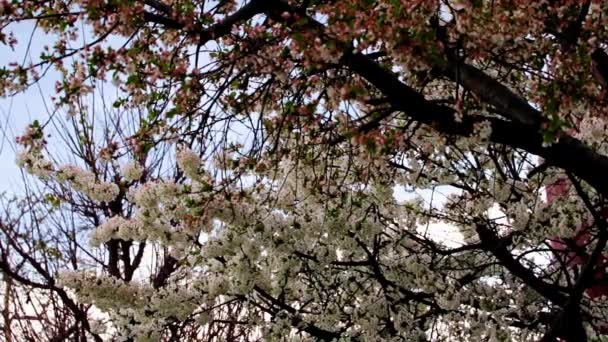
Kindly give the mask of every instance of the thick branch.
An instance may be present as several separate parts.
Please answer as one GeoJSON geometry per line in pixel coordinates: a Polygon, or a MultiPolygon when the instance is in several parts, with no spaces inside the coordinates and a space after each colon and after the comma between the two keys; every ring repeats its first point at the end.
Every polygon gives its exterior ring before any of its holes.
{"type": "MultiPolygon", "coordinates": [[[[600,193],[608,195],[608,162],[608,158],[595,152],[580,141],[569,136],[562,137],[559,142],[547,147],[543,146],[543,137],[536,127],[519,123],[522,120],[530,120],[527,115],[534,115],[514,98],[497,87],[490,93],[503,98],[496,103],[510,109],[516,108],[521,112],[510,114],[514,118],[519,118],[517,122],[508,122],[492,118],[467,117],[461,122],[456,119],[455,111],[451,108],[427,101],[423,95],[399,80],[397,76],[364,55],[345,51],[341,63],[366,80],[384,94],[396,110],[402,111],[417,121],[430,125],[442,133],[452,135],[469,136],[474,134],[474,124],[484,120],[490,122],[493,130],[490,141],[521,149],[542,157],[550,164],[572,172],[595,188],[600,193]]],[[[296,9],[280,0],[252,0],[229,17],[207,29],[198,32],[202,43],[229,33],[233,25],[250,18],[257,14],[264,12],[275,21],[292,24],[293,19],[283,18],[281,14],[286,11],[298,14],[301,18],[305,17],[309,29],[322,33],[323,25],[309,17],[305,16],[305,12],[296,9]]],[[[475,71],[469,69],[470,78],[475,75],[475,71]]]]}
{"type": "Polygon", "coordinates": [[[461,85],[466,89],[479,96],[482,100],[491,105],[503,116],[518,123],[538,128],[540,124],[542,115],[527,102],[526,99],[520,96],[507,87],[486,74],[474,66],[458,61],[453,58],[449,58],[443,71],[444,75],[453,81],[461,85]]]}
{"type": "Polygon", "coordinates": [[[455,111],[449,107],[439,105],[428,101],[419,93],[399,80],[396,75],[360,54],[347,54],[342,59],[343,63],[373,85],[386,96],[395,109],[402,111],[417,121],[430,125],[442,133],[451,135],[470,136],[474,134],[474,125],[482,121],[489,121],[492,127],[491,141],[522,149],[528,152],[541,156],[550,164],[571,171],[594,187],[599,193],[608,194],[608,165],[608,158],[595,152],[579,140],[566,136],[550,146],[543,146],[543,139],[541,133],[534,127],[492,118],[468,116],[461,120],[457,120],[455,111]]]}
{"type": "MultiPolygon", "coordinates": [[[[566,135],[557,142],[549,146],[544,146],[543,136],[537,127],[516,122],[510,122],[493,118],[472,117],[468,116],[461,120],[457,120],[455,110],[426,100],[423,95],[399,80],[395,74],[364,55],[345,50],[340,62],[374,86],[387,97],[388,102],[397,110],[402,111],[415,120],[433,127],[441,133],[451,135],[470,136],[474,134],[474,125],[482,121],[489,121],[492,127],[491,141],[522,149],[528,152],[541,156],[550,164],[572,172],[595,188],[598,192],[608,195],[608,163],[608,158],[595,152],[579,140],[566,135]]],[[[274,20],[290,24],[290,19],[285,19],[280,15],[285,11],[296,13],[301,17],[306,14],[292,8],[280,0],[268,1],[273,3],[272,8],[267,14],[274,20]]],[[[306,17],[309,29],[323,35],[323,25],[311,18],[306,17]]],[[[512,115],[512,117],[521,117],[523,121],[528,112],[521,103],[515,106],[524,112],[512,115]]],[[[508,106],[517,101],[513,98],[514,94],[503,94],[503,99],[509,99],[505,102],[508,106]]],[[[497,82],[493,80],[485,80],[489,82],[497,82]]],[[[493,91],[499,91],[496,86],[493,91]]]]}
{"type": "Polygon", "coordinates": [[[568,341],[587,341],[587,336],[582,321],[580,313],[580,301],[584,292],[594,280],[594,276],[599,263],[599,260],[608,241],[608,232],[604,219],[598,210],[596,210],[578,180],[569,173],[569,177],[577,193],[585,204],[587,208],[594,218],[594,222],[599,228],[598,240],[594,249],[582,270],[574,286],[567,304],[562,310],[557,318],[544,336],[541,341],[546,342],[555,340],[555,337],[561,337],[568,341]],[[568,325],[571,326],[567,329],[563,328],[568,325]]]}
{"type": "MultiPolygon", "coordinates": [[[[219,22],[209,27],[201,29],[196,29],[186,32],[192,35],[199,35],[199,45],[203,45],[209,41],[229,34],[232,28],[237,24],[250,19],[256,15],[264,12],[272,1],[258,0],[252,0],[231,15],[225,18],[219,22]]],[[[185,24],[168,17],[148,12],[144,12],[144,20],[148,22],[160,24],[171,29],[185,29],[185,24]]],[[[162,10],[165,13],[171,13],[172,11],[170,7],[165,6],[162,10]]],[[[152,6],[152,3],[146,3],[149,5],[158,9],[158,6],[152,6]]]]}
{"type": "Polygon", "coordinates": [[[167,254],[164,259],[163,264],[157,274],[154,278],[152,282],[155,289],[161,288],[161,287],[165,286],[168,279],[171,275],[176,269],[177,264],[178,260],[173,257],[167,254]]]}
{"type": "Polygon", "coordinates": [[[508,269],[511,273],[520,279],[529,286],[544,297],[550,300],[557,305],[564,305],[567,301],[567,297],[558,291],[551,285],[539,279],[533,272],[522,265],[519,261],[515,260],[507,248],[503,240],[499,239],[491,230],[482,223],[477,223],[476,229],[485,250],[493,254],[501,263],[501,265],[508,269]]]}

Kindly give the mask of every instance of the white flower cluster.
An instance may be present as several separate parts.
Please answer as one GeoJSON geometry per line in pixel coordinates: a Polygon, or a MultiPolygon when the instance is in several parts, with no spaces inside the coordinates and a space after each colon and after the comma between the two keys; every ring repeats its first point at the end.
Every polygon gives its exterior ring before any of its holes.
{"type": "Polygon", "coordinates": [[[93,173],[82,169],[74,165],[64,165],[59,168],[56,174],[57,180],[68,183],[75,189],[83,193],[95,201],[104,202],[109,202],[115,199],[119,193],[119,189],[116,184],[102,181],[97,181],[93,173]]]}
{"type": "Polygon", "coordinates": [[[124,166],[121,172],[124,178],[128,181],[136,181],[140,179],[143,175],[144,171],[144,169],[139,162],[131,161],[124,166]]]}
{"type": "Polygon", "coordinates": [[[90,329],[92,333],[100,335],[105,334],[107,331],[107,325],[103,320],[94,318],[89,320],[90,329]]]}
{"type": "MultiPolygon", "coordinates": [[[[151,240],[161,244],[180,261],[179,268],[160,290],[135,282],[128,284],[97,277],[74,276],[65,283],[76,290],[80,300],[92,303],[114,315],[112,322],[124,337],[143,336],[149,339],[159,338],[162,332],[159,328],[175,320],[190,320],[205,308],[237,298],[258,304],[261,290],[298,309],[305,302],[308,311],[320,313],[301,315],[299,324],[313,324],[321,329],[333,330],[347,319],[353,323],[345,334],[371,340],[377,337],[385,322],[394,322],[398,336],[425,335],[425,331],[417,327],[415,312],[424,305],[412,300],[414,310],[408,310],[408,299],[395,312],[387,311],[387,307],[404,298],[420,296],[446,310],[464,312],[471,298],[488,298],[482,305],[502,308],[507,306],[495,298],[504,298],[510,283],[492,293],[484,292],[483,280],[463,287],[455,281],[468,275],[471,267],[484,263],[486,256],[478,253],[446,254],[438,259],[434,251],[446,248],[440,242],[428,247],[433,241],[417,230],[421,223],[432,221],[421,198],[398,204],[393,195],[391,182],[362,184],[358,175],[351,178],[350,168],[366,172],[365,178],[395,179],[381,166],[368,158],[349,161],[331,160],[331,171],[322,162],[296,167],[296,160],[286,160],[277,168],[279,181],[272,180],[270,171],[264,180],[249,187],[224,186],[222,193],[214,192],[214,179],[205,176],[199,156],[189,150],[180,150],[178,157],[179,166],[190,179],[183,185],[164,179],[139,184],[130,189],[127,199],[134,207],[132,217],[114,216],[99,226],[91,235],[91,244],[98,245],[112,239],[151,240]],[[392,284],[384,289],[375,272],[392,284]],[[209,233],[203,243],[199,238],[202,232],[209,233]],[[331,172],[331,177],[317,177],[324,172],[331,172]]],[[[469,235],[467,242],[478,239],[475,227],[469,223],[470,216],[485,216],[498,197],[509,206],[510,229],[524,229],[533,215],[525,205],[514,203],[510,198],[513,192],[523,192],[525,188],[514,183],[491,185],[482,182],[480,186],[501,194],[471,198],[462,193],[449,197],[454,202],[452,209],[432,209],[454,217],[460,217],[469,235]]],[[[256,323],[255,329],[266,339],[285,337],[294,331],[292,313],[256,323]]],[[[491,337],[494,332],[471,328],[447,318],[446,331],[453,335],[466,328],[463,337],[491,337]]],[[[72,169],[63,172],[64,180],[73,182],[76,177],[92,180],[72,169]]],[[[247,318],[255,317],[254,309],[248,309],[247,318]]],[[[213,317],[214,312],[210,311],[202,320],[213,317]]],[[[441,321],[449,314],[431,318],[441,321]]],[[[437,153],[437,149],[431,146],[428,152],[437,153]]],[[[467,323],[475,321],[473,317],[466,317],[467,323]]]]}
{"type": "Polygon", "coordinates": [[[141,286],[135,283],[127,283],[121,280],[113,278],[109,276],[98,276],[90,272],[82,271],[69,271],[58,274],[58,285],[64,287],[75,289],[79,298],[85,302],[91,303],[103,310],[111,309],[116,307],[125,306],[136,308],[144,307],[153,290],[149,287],[141,286]]]}
{"type": "Polygon", "coordinates": [[[21,145],[23,149],[17,153],[16,163],[19,167],[24,168],[26,172],[45,180],[51,177],[53,170],[53,164],[43,156],[43,150],[46,145],[46,141],[42,129],[36,121],[27,127],[21,136],[16,137],[17,144],[21,145]]]}
{"type": "Polygon", "coordinates": [[[76,190],[99,202],[109,202],[115,199],[119,193],[119,186],[113,183],[98,181],[93,173],[74,165],[65,165],[55,169],[51,161],[47,160],[39,149],[21,150],[17,155],[16,163],[19,167],[23,168],[29,173],[44,180],[54,179],[63,183],[68,183],[76,190]]]}
{"type": "Polygon", "coordinates": [[[96,228],[92,233],[89,241],[91,245],[97,247],[103,243],[110,241],[111,239],[134,240],[142,240],[146,238],[145,232],[143,230],[144,227],[141,221],[134,219],[126,219],[119,216],[115,216],[110,218],[105,222],[96,228]]]}
{"type": "Polygon", "coordinates": [[[199,174],[201,165],[202,163],[199,155],[194,152],[190,149],[185,147],[180,149],[177,153],[177,162],[179,166],[183,171],[186,176],[192,179],[197,179],[199,174]]]}
{"type": "MultiPolygon", "coordinates": [[[[135,208],[133,215],[127,218],[118,215],[110,218],[96,228],[90,236],[90,242],[92,246],[98,246],[112,239],[133,240],[138,241],[149,240],[158,242],[170,248],[174,256],[181,255],[191,248],[191,242],[196,239],[202,232],[209,233],[213,227],[210,212],[221,212],[212,208],[218,208],[218,202],[206,193],[191,193],[201,186],[194,180],[192,185],[183,185],[170,181],[146,182],[130,189],[127,195],[127,200],[133,204],[135,208]]],[[[64,172],[66,178],[68,172],[64,172]]]]}
{"type": "MultiPolygon", "coordinates": [[[[151,286],[136,281],[126,282],[107,276],[98,275],[84,271],[61,272],[58,277],[59,286],[73,288],[80,302],[92,304],[110,314],[112,324],[118,329],[117,333],[123,338],[137,337],[138,342],[142,337],[156,341],[161,328],[166,322],[166,317],[175,317],[182,321],[187,319],[201,304],[203,293],[200,281],[194,280],[187,284],[171,283],[161,289],[154,290],[151,286]]],[[[103,332],[105,327],[102,322],[97,321],[93,327],[96,332],[103,332]]],[[[195,273],[191,277],[199,277],[195,273]]]]}
{"type": "Polygon", "coordinates": [[[53,167],[52,163],[48,160],[44,158],[42,154],[36,151],[30,151],[22,150],[17,155],[16,162],[18,166],[25,169],[29,173],[33,175],[42,179],[47,179],[51,176],[53,171],[53,167]]]}

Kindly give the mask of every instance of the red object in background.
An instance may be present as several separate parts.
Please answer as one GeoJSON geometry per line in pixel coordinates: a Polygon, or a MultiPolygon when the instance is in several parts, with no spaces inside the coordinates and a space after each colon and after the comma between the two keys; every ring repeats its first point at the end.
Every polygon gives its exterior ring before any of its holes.
{"type": "Polygon", "coordinates": [[[547,201],[550,205],[556,199],[559,197],[562,197],[567,194],[568,186],[568,182],[564,179],[560,179],[549,185],[546,188],[546,193],[547,201]]]}
{"type": "Polygon", "coordinates": [[[594,278],[595,280],[603,282],[606,284],[597,284],[590,287],[586,290],[587,295],[592,299],[597,299],[603,296],[608,296],[608,283],[606,283],[608,280],[608,276],[606,270],[608,263],[608,258],[605,256],[601,256],[598,261],[594,278]]]}
{"type": "MultiPolygon", "coordinates": [[[[549,239],[548,244],[555,250],[557,258],[564,258],[563,261],[567,266],[572,268],[584,265],[590,256],[586,249],[591,240],[591,235],[588,230],[590,226],[589,224],[583,224],[575,233],[573,237],[554,237],[549,239]]],[[[608,296],[608,275],[606,271],[608,264],[608,257],[602,255],[597,262],[594,278],[599,281],[606,282],[606,284],[596,284],[586,289],[585,293],[592,299],[597,299],[603,296],[608,296]]],[[[565,179],[560,179],[551,184],[546,187],[547,202],[550,204],[560,197],[566,196],[569,185],[565,179]]],[[[608,215],[608,207],[602,211],[604,215],[608,215]]]]}

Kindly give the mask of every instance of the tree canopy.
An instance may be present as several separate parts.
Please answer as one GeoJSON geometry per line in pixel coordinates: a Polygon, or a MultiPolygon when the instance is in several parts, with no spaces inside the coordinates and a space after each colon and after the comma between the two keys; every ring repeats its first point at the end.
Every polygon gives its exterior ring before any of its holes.
{"type": "Polygon", "coordinates": [[[0,264],[3,306],[1,323],[7,340],[270,341],[600,341],[608,339],[608,220],[608,88],[608,2],[597,0],[361,0],[343,1],[321,0],[0,0],[0,43],[23,58],[0,67],[0,96],[13,97],[33,89],[49,78],[57,83],[46,100],[48,114],[30,124],[16,138],[16,162],[25,172],[21,194],[4,198],[0,226],[0,264]]]}

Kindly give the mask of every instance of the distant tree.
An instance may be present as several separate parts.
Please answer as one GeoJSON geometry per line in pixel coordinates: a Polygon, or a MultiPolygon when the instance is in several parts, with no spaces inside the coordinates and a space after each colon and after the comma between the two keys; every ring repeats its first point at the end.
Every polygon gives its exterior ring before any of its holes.
{"type": "MultiPolygon", "coordinates": [[[[27,211],[11,209],[10,213],[42,211],[43,215],[17,217],[4,223],[0,265],[9,302],[17,300],[36,285],[58,300],[61,314],[44,316],[58,332],[77,340],[330,340],[373,341],[396,340],[574,341],[603,340],[608,332],[607,224],[608,166],[607,150],[608,5],[607,1],[421,0],[382,1],[278,0],[219,1],[172,0],[0,1],[0,41],[29,55],[30,43],[17,41],[12,31],[29,21],[50,42],[41,55],[0,68],[0,93],[6,97],[24,91],[44,77],[57,77],[53,113],[46,122],[33,122],[19,138],[18,164],[37,179],[25,184],[27,211]],[[437,231],[437,225],[455,231],[451,236],[437,231]],[[19,229],[34,229],[35,234],[21,234],[19,229]]],[[[5,332],[15,324],[5,306],[5,332]]]]}

